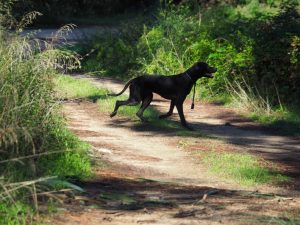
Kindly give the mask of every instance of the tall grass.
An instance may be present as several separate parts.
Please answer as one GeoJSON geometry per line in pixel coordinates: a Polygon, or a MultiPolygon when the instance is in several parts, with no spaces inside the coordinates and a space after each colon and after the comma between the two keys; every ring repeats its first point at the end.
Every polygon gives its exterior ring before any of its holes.
{"type": "MultiPolygon", "coordinates": [[[[87,178],[90,174],[90,161],[87,154],[89,146],[81,142],[68,131],[61,115],[59,107],[55,100],[54,80],[57,75],[57,70],[64,70],[78,65],[77,57],[68,51],[60,51],[54,48],[51,43],[44,43],[16,35],[1,29],[0,34],[0,150],[0,214],[1,224],[29,224],[34,221],[29,221],[31,210],[28,203],[38,209],[37,191],[46,190],[43,186],[50,178],[57,177],[64,179],[68,177],[87,178]]],[[[61,31],[69,29],[65,26],[61,31]]]]}

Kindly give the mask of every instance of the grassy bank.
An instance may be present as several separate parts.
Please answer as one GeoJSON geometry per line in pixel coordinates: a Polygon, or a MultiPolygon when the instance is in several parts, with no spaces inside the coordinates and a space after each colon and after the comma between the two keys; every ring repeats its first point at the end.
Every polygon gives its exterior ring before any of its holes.
{"type": "Polygon", "coordinates": [[[100,89],[92,85],[89,81],[85,80],[76,79],[69,76],[60,75],[62,76],[58,76],[55,80],[55,86],[58,99],[59,98],[68,99],[85,98],[93,100],[107,96],[108,91],[106,90],[100,89]]]}
{"type": "MultiPolygon", "coordinates": [[[[0,208],[0,218],[1,224],[30,224],[35,222],[34,215],[39,209],[38,204],[37,193],[53,189],[48,180],[64,181],[72,179],[85,179],[91,175],[91,166],[88,154],[89,146],[79,140],[68,130],[60,112],[60,108],[55,100],[54,79],[58,76],[56,69],[73,65],[70,59],[74,57],[66,52],[55,50],[50,45],[42,51],[38,47],[37,43],[7,32],[3,28],[0,32],[0,51],[1,55],[0,64],[0,147],[1,151],[0,162],[0,197],[1,201],[0,208]]],[[[46,204],[51,197],[45,195],[42,202],[46,204]]]]}

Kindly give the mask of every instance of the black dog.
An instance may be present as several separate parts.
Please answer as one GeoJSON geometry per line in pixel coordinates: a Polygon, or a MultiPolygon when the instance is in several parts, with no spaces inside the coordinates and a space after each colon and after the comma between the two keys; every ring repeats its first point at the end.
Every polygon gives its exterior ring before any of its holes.
{"type": "Polygon", "coordinates": [[[153,98],[153,93],[157,93],[164,98],[171,100],[170,108],[168,113],[162,115],[158,118],[165,118],[171,116],[173,112],[174,106],[176,106],[180,117],[181,123],[184,127],[190,129],[185,119],[183,112],[183,103],[187,96],[190,92],[193,86],[199,78],[204,77],[213,78],[212,74],[218,70],[203,62],[197,62],[190,68],[184,72],[180,74],[171,76],[163,76],[153,75],[140,76],[133,79],[128,82],[120,93],[116,94],[111,94],[111,96],[116,96],[121,95],[130,85],[130,94],[128,100],[122,101],[116,101],[114,111],[110,114],[110,118],[116,115],[119,107],[125,105],[133,106],[139,104],[142,100],[142,104],[139,110],[136,114],[142,121],[146,121],[143,116],[144,111],[150,104],[153,98]]]}

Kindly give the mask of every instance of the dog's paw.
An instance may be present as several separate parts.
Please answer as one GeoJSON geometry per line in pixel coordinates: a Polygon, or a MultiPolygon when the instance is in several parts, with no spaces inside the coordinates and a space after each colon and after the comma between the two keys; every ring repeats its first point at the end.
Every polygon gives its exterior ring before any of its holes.
{"type": "Polygon", "coordinates": [[[159,119],[164,119],[170,116],[169,114],[161,114],[163,115],[159,115],[159,119]]]}
{"type": "Polygon", "coordinates": [[[149,122],[148,119],[144,118],[145,117],[140,117],[140,120],[144,123],[148,123],[149,122]]]}
{"type": "Polygon", "coordinates": [[[113,111],[110,115],[111,119],[113,117],[118,113],[114,111],[114,113],[113,111]]]}
{"type": "Polygon", "coordinates": [[[190,131],[195,131],[195,129],[189,125],[184,125],[184,129],[185,128],[190,131]]]}

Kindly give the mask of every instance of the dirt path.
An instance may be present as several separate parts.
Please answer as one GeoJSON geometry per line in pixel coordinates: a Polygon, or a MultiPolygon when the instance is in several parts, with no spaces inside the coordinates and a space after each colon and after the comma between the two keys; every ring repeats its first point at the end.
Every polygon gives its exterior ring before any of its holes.
{"type": "MultiPolygon", "coordinates": [[[[286,212],[293,214],[299,213],[300,201],[298,191],[284,193],[284,189],[261,186],[245,189],[232,182],[226,181],[210,176],[204,168],[187,151],[183,151],[179,146],[180,141],[193,141],[199,147],[206,145],[222,147],[231,147],[243,151],[258,152],[264,157],[281,163],[292,172],[298,173],[297,163],[299,159],[300,141],[263,132],[260,127],[248,120],[238,117],[231,111],[218,106],[207,104],[197,104],[194,111],[189,111],[190,104],[186,102],[185,109],[187,119],[196,129],[200,129],[204,134],[217,137],[224,141],[213,143],[203,143],[200,137],[196,138],[175,136],[172,132],[152,129],[150,125],[142,125],[131,120],[121,117],[110,119],[108,114],[100,112],[97,104],[86,102],[76,103],[72,102],[64,104],[64,112],[69,122],[69,126],[81,139],[90,143],[93,147],[92,154],[97,163],[97,157],[108,162],[109,166],[96,165],[96,177],[91,181],[80,184],[86,191],[83,196],[73,200],[66,204],[67,211],[54,217],[54,224],[129,224],[217,224],[266,224],[273,221],[277,223],[286,212]],[[288,194],[288,198],[277,197],[271,193],[288,194]]],[[[123,84],[110,79],[99,79],[76,76],[80,79],[89,79],[97,86],[106,88],[116,92],[122,90],[123,84]]],[[[152,104],[159,110],[167,111],[169,103],[160,99],[152,104]]],[[[178,120],[176,113],[171,119],[178,120]]]]}
{"type": "MultiPolygon", "coordinates": [[[[272,131],[236,114],[234,111],[217,105],[200,103],[196,104],[195,110],[190,110],[191,103],[188,99],[185,103],[184,108],[185,114],[188,122],[192,124],[194,128],[203,132],[203,133],[212,137],[216,137],[236,146],[243,152],[249,152],[257,154],[268,160],[278,163],[288,169],[290,175],[295,176],[300,175],[300,169],[299,165],[300,161],[300,137],[289,137],[277,135],[272,131]]],[[[113,79],[105,78],[86,77],[78,74],[76,77],[80,79],[86,79],[90,81],[95,85],[101,88],[105,88],[110,90],[113,92],[119,92],[124,86],[122,82],[119,82],[113,79]]],[[[154,105],[160,112],[167,112],[169,107],[169,102],[164,100],[158,96],[155,97],[160,101],[155,101],[150,105],[154,105]]],[[[170,118],[179,121],[178,115],[175,108],[175,114],[170,118]]],[[[129,128],[133,128],[129,125],[123,124],[129,128]]],[[[300,186],[295,188],[300,190],[300,186]]]]}

